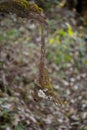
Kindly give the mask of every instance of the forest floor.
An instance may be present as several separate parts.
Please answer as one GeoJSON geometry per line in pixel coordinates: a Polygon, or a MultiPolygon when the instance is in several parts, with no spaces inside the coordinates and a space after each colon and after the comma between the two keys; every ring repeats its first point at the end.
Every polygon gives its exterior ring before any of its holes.
{"type": "Polygon", "coordinates": [[[70,11],[66,10],[61,11],[56,9],[55,13],[51,14],[50,18],[48,21],[49,26],[48,33],[45,29],[46,34],[45,38],[46,44],[46,63],[48,72],[55,90],[60,96],[61,100],[66,100],[67,104],[61,107],[46,99],[43,99],[38,102],[34,101],[33,95],[34,87],[34,81],[38,75],[38,67],[40,56],[40,34],[41,28],[39,24],[32,21],[27,20],[23,20],[19,18],[17,19],[13,15],[5,17],[0,23],[0,130],[87,130],[87,46],[86,44],[87,40],[87,36],[86,27],[81,26],[77,21],[74,13],[70,11]]]}

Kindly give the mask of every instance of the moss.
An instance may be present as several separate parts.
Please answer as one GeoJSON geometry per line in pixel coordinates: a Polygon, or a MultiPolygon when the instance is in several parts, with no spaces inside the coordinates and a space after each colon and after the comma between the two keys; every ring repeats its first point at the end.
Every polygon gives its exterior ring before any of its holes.
{"type": "Polygon", "coordinates": [[[35,14],[34,15],[38,13],[40,14],[42,11],[43,10],[36,5],[36,4],[28,2],[27,0],[11,0],[13,1],[7,0],[9,1],[4,2],[6,1],[1,2],[0,5],[0,12],[7,13],[11,12],[18,15],[18,16],[23,17],[28,17],[31,12],[33,13],[31,14],[35,14]]]}
{"type": "Polygon", "coordinates": [[[23,8],[28,10],[30,5],[28,1],[26,0],[13,0],[14,2],[20,6],[24,7],[23,8]]]}

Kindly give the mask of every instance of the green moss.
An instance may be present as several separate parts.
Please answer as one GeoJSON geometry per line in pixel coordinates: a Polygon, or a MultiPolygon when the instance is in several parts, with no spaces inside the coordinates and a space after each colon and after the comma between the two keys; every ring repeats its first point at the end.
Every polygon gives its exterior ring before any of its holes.
{"type": "Polygon", "coordinates": [[[28,1],[26,0],[14,0],[14,2],[20,6],[24,7],[23,8],[28,10],[30,5],[28,1]]]}
{"type": "Polygon", "coordinates": [[[43,10],[36,5],[36,4],[28,2],[30,1],[24,0],[14,0],[10,1],[8,0],[8,1],[0,3],[0,12],[8,13],[11,12],[18,15],[18,16],[23,17],[28,17],[28,16],[32,11],[32,15],[34,12],[34,15],[43,11],[43,10]]]}

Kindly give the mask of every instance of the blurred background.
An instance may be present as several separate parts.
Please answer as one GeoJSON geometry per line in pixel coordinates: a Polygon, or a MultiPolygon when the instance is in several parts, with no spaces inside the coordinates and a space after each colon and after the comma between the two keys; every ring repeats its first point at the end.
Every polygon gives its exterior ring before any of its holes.
{"type": "Polygon", "coordinates": [[[87,4],[86,0],[36,0],[32,2],[34,2],[43,9],[45,14],[48,25],[48,29],[44,29],[45,34],[46,50],[46,64],[48,72],[55,90],[58,93],[62,100],[66,100],[67,104],[62,108],[56,105],[52,102],[46,99],[44,99],[38,102],[35,102],[32,95],[34,86],[34,81],[36,77],[37,79],[38,73],[38,68],[40,57],[41,32],[41,25],[36,20],[32,20],[24,18],[20,18],[13,14],[7,15],[9,14],[0,13],[0,130],[87,130],[87,8],[86,10],[87,4]]]}

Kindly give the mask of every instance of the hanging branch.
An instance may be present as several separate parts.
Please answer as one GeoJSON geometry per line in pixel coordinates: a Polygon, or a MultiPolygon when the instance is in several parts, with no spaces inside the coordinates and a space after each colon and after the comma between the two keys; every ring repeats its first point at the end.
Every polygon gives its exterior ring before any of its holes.
{"type": "Polygon", "coordinates": [[[39,83],[42,87],[44,85],[45,81],[45,49],[46,51],[45,47],[45,43],[44,30],[42,25],[41,28],[41,53],[39,54],[41,54],[39,68],[39,83]]]}
{"type": "Polygon", "coordinates": [[[46,56],[46,52],[45,43],[44,28],[45,27],[41,26],[41,53],[39,54],[41,54],[40,58],[39,69],[39,74],[38,78],[35,82],[36,87],[35,92],[36,93],[37,92],[38,94],[37,88],[39,90],[43,90],[43,91],[49,99],[50,97],[52,101],[62,106],[64,104],[58,96],[58,94],[54,91],[53,86],[50,80],[50,78],[48,74],[48,72],[46,68],[46,62],[45,64],[46,56]]]}

